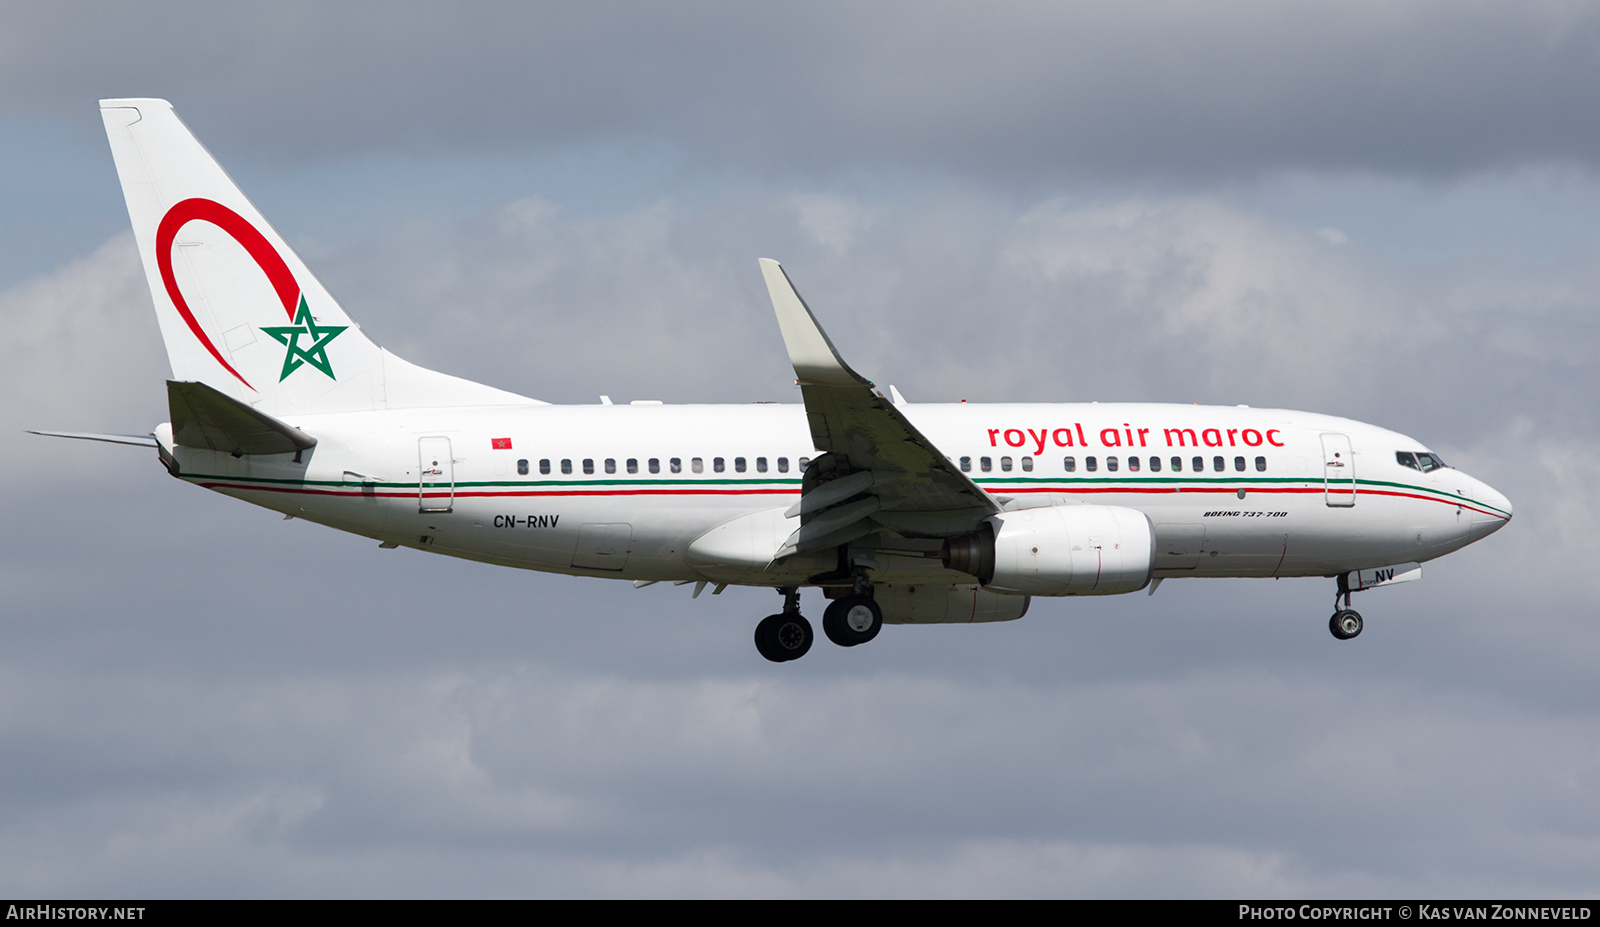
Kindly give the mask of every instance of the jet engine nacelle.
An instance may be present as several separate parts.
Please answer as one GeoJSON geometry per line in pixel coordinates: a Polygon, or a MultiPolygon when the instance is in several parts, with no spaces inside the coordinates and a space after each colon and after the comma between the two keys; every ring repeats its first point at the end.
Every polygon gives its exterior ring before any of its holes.
{"type": "Polygon", "coordinates": [[[1042,507],[1005,512],[992,516],[978,533],[947,542],[941,557],[948,568],[976,575],[987,590],[1004,593],[1051,596],[1119,594],[1143,589],[1151,580],[1155,547],[1153,528],[1144,513],[1125,507],[1088,505],[1042,507]]]}

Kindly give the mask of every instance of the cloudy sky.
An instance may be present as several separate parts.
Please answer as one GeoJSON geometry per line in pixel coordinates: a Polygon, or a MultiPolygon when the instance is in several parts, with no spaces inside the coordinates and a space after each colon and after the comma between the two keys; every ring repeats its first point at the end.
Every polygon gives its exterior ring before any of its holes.
{"type": "Polygon", "coordinates": [[[1600,488],[1600,9],[1589,3],[1341,3],[959,4],[535,3],[9,4],[0,9],[0,422],[14,468],[0,557],[0,891],[13,896],[1285,896],[1594,895],[1600,870],[1600,488]],[[94,101],[107,96],[165,96],[372,336],[408,359],[552,402],[796,400],[755,259],[781,258],[852,365],[914,400],[1160,401],[1289,406],[1350,416],[1408,433],[1511,497],[1518,517],[1505,531],[1427,567],[1425,581],[1362,596],[1367,632],[1345,645],[1329,637],[1330,581],[1189,580],[1112,601],[1037,600],[1025,620],[989,627],[887,628],[873,645],[772,666],[753,651],[751,625],[778,603],[769,590],[689,598],[689,590],[546,576],[391,550],[172,481],[146,451],[37,438],[24,427],[141,432],[164,420],[166,364],[94,101]]]}

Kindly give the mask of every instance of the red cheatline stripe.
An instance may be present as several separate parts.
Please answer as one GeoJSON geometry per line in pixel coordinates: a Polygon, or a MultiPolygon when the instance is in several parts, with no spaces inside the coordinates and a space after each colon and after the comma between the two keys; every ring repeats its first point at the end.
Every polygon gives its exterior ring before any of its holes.
{"type": "MultiPolygon", "coordinates": [[[[1132,494],[1171,495],[1201,493],[1235,495],[1240,487],[1252,494],[1320,494],[1325,491],[1323,487],[1183,486],[1179,488],[1139,487],[1047,487],[987,488],[989,493],[1009,495],[1021,493],[1101,494],[1132,494]]],[[[1364,488],[1357,490],[1357,495],[1383,495],[1416,499],[1461,507],[1479,513],[1506,520],[1508,515],[1485,509],[1466,500],[1388,490],[1364,488]]]]}
{"type": "Polygon", "coordinates": [[[1364,495],[1386,495],[1418,499],[1459,506],[1468,510],[1504,520],[1509,520],[1509,516],[1474,505],[1464,500],[1452,500],[1444,498],[1395,491],[1363,489],[1359,494],[1364,495]]]}
{"type": "MultiPolygon", "coordinates": [[[[453,493],[454,498],[574,497],[591,496],[616,496],[795,495],[798,490],[785,488],[721,489],[700,489],[535,490],[519,491],[462,491],[453,493]]],[[[1172,495],[1204,493],[1209,494],[1234,495],[1239,487],[1182,487],[1182,493],[1153,488],[1073,487],[1030,487],[1023,489],[989,488],[991,494],[1010,494],[1020,492],[1051,492],[1065,494],[1097,494],[1130,493],[1172,495]]],[[[295,494],[373,498],[419,498],[416,491],[365,493],[358,489],[330,490],[254,485],[223,482],[200,482],[195,485],[210,489],[228,489],[295,494]]],[[[1458,506],[1482,514],[1503,519],[1508,517],[1463,501],[1398,491],[1363,489],[1357,495],[1385,495],[1458,506]]],[[[1287,488],[1283,487],[1263,488],[1244,487],[1251,493],[1300,494],[1321,494],[1324,490],[1318,487],[1287,488]]],[[[422,493],[421,498],[448,498],[451,492],[422,493]]]]}
{"type": "MultiPolygon", "coordinates": [[[[798,489],[687,489],[633,490],[485,491],[433,492],[421,494],[422,498],[505,497],[660,495],[665,496],[690,495],[747,495],[798,494],[798,489]]],[[[210,489],[229,489],[296,494],[372,498],[419,498],[416,490],[366,493],[358,489],[316,489],[217,482],[198,482],[199,486],[210,489]]]]}
{"type": "MultiPolygon", "coordinates": [[[[1181,487],[1131,486],[1015,487],[990,487],[985,490],[993,494],[1009,495],[1021,493],[1068,493],[1079,494],[1102,493],[1119,493],[1167,495],[1182,493],[1209,493],[1234,494],[1240,487],[1236,485],[1212,487],[1198,485],[1181,487]]],[[[1244,486],[1250,493],[1320,493],[1324,490],[1319,487],[1264,487],[1244,486]]]]}

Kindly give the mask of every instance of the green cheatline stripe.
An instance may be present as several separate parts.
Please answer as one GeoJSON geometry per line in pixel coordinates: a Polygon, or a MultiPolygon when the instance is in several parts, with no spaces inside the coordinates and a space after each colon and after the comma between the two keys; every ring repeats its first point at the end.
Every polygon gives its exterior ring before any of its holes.
{"type": "MultiPolygon", "coordinates": [[[[1212,485],[1315,484],[1323,482],[1315,477],[1260,477],[1223,475],[1203,477],[1022,477],[974,479],[979,486],[999,490],[1019,484],[1124,485],[1131,489],[1154,484],[1212,485]]],[[[802,480],[796,477],[779,479],[679,478],[583,480],[513,480],[456,482],[455,488],[553,488],[576,489],[611,486],[683,487],[702,486],[751,486],[774,485],[796,487],[802,480]]],[[[224,480],[230,482],[306,486],[359,487],[367,484],[355,481],[311,480],[230,476],[211,474],[183,474],[183,478],[195,480],[224,480]]],[[[1357,486],[1388,487],[1426,494],[1449,502],[1466,502],[1504,514],[1504,510],[1472,498],[1449,494],[1437,489],[1399,482],[1357,479],[1357,486]]],[[[380,488],[408,490],[419,486],[416,482],[380,482],[370,484],[380,488]]]]}
{"type": "MultiPolygon", "coordinates": [[[[974,479],[981,486],[1001,489],[1008,485],[1027,484],[1125,485],[1132,488],[1154,484],[1179,484],[1190,485],[1223,484],[1233,485],[1288,484],[1319,485],[1324,482],[1321,478],[1309,475],[1297,477],[1262,477],[1223,474],[1214,476],[1084,477],[1075,476],[1055,477],[1011,477],[974,479]]],[[[1448,493],[1439,489],[1392,481],[1357,479],[1355,484],[1362,486],[1395,488],[1428,495],[1449,502],[1467,502],[1505,515],[1503,510],[1473,498],[1448,493]]]]}
{"type": "Polygon", "coordinates": [[[1440,499],[1453,502],[1468,502],[1474,505],[1505,515],[1509,518],[1509,513],[1502,509],[1471,497],[1466,497],[1462,495],[1452,495],[1441,490],[1417,486],[1410,484],[1387,481],[1371,480],[1359,480],[1355,481],[1361,485],[1389,487],[1427,493],[1440,499]]]}
{"type": "MultiPolygon", "coordinates": [[[[664,479],[546,480],[464,481],[452,484],[458,488],[479,488],[496,487],[519,488],[542,488],[546,487],[575,488],[622,485],[665,486],[730,485],[739,486],[788,485],[799,486],[801,478],[782,478],[744,479],[714,478],[698,479],[668,478],[664,479]]],[[[341,480],[311,480],[252,477],[215,474],[183,473],[182,478],[187,479],[306,486],[359,487],[368,484],[361,481],[341,480]]],[[[416,480],[404,482],[374,481],[370,485],[383,488],[410,489],[419,486],[416,480]]],[[[429,486],[450,484],[440,483],[429,486]]]]}
{"type": "Polygon", "coordinates": [[[1233,482],[1246,481],[1256,483],[1289,483],[1320,482],[1320,478],[1308,476],[1298,477],[1262,477],[1221,475],[1217,476],[1187,476],[1138,477],[1122,476],[1090,477],[1071,476],[1055,477],[992,477],[973,480],[980,484],[1005,483],[1009,484],[1024,483],[1060,483],[1064,482],[1087,483],[1135,483],[1141,485],[1156,483],[1180,483],[1189,484],[1205,482],[1233,482]]]}

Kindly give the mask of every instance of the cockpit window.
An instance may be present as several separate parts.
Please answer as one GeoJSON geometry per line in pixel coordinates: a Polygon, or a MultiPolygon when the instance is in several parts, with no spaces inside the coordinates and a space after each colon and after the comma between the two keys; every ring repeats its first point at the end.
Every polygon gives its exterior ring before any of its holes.
{"type": "Polygon", "coordinates": [[[1404,466],[1425,472],[1448,467],[1439,456],[1430,452],[1414,452],[1396,451],[1397,462],[1404,466]]]}

